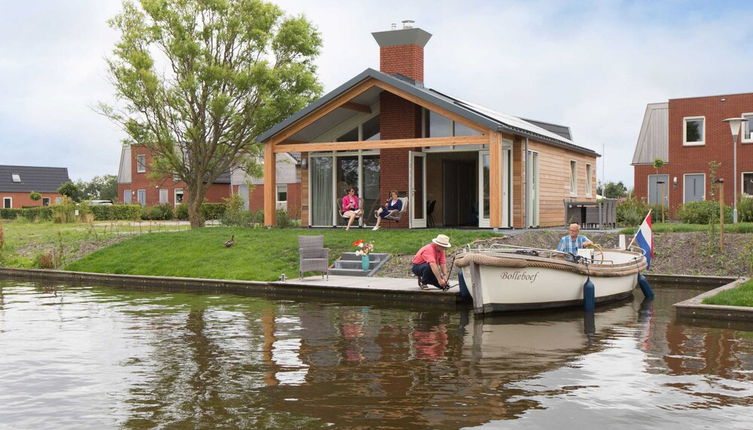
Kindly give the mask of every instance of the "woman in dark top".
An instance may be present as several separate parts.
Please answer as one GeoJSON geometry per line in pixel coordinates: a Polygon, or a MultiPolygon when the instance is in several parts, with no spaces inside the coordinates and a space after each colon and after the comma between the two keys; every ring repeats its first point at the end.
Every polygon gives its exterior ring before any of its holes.
{"type": "Polygon", "coordinates": [[[375,216],[377,220],[376,224],[373,228],[373,230],[377,230],[380,228],[380,224],[381,220],[389,215],[394,215],[402,210],[402,201],[398,197],[397,191],[390,191],[390,198],[386,200],[386,203],[378,209],[375,216]]]}

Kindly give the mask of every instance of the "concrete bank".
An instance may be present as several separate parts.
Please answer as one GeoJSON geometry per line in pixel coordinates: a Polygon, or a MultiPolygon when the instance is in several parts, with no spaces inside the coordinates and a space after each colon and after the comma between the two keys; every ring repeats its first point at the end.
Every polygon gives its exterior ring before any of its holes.
{"type": "Polygon", "coordinates": [[[437,289],[421,290],[414,279],[362,277],[330,276],[328,281],[318,276],[309,277],[302,279],[289,279],[284,282],[267,282],[156,276],[111,274],[38,269],[0,268],[0,279],[20,279],[38,281],[84,282],[144,289],[153,288],[181,291],[196,291],[218,293],[229,293],[243,295],[265,295],[291,297],[305,297],[335,299],[365,299],[371,301],[394,303],[403,303],[410,302],[451,305],[457,304],[457,287],[445,292],[437,289]]]}
{"type": "Polygon", "coordinates": [[[713,296],[723,291],[735,288],[749,279],[747,278],[740,278],[687,300],[674,304],[677,318],[700,319],[731,321],[738,321],[749,322],[753,321],[753,307],[728,306],[703,304],[702,302],[705,298],[713,296]]]}

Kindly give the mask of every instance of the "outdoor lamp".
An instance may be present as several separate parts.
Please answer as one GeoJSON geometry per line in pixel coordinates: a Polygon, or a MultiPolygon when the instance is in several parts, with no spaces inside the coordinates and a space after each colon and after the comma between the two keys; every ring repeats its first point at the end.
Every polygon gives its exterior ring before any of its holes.
{"type": "Polygon", "coordinates": [[[729,118],[722,121],[729,123],[733,141],[733,223],[738,223],[738,217],[736,205],[737,197],[737,189],[736,185],[737,181],[736,147],[738,135],[739,135],[742,123],[747,121],[747,119],[741,117],[739,118],[729,118]]]}

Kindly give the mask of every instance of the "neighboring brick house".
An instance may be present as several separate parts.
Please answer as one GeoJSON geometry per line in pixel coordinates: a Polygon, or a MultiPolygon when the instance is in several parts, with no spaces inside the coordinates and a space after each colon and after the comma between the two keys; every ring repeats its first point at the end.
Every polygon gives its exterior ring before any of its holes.
{"type": "MultiPolygon", "coordinates": [[[[434,225],[502,228],[536,226],[559,226],[565,222],[564,200],[595,200],[596,159],[600,154],[574,143],[568,127],[503,114],[461,100],[424,86],[423,50],[431,35],[422,29],[407,27],[402,29],[372,33],[380,47],[380,72],[369,68],[258,137],[266,145],[264,158],[268,160],[285,153],[301,153],[301,218],[303,226],[326,227],[345,223],[338,213],[338,203],[348,186],[356,187],[366,213],[360,222],[367,225],[374,224],[373,212],[392,190],[408,198],[408,210],[398,224],[384,227],[420,228],[434,225]]],[[[265,224],[274,225],[275,195],[273,187],[264,191],[265,224]]],[[[264,184],[277,184],[277,170],[266,165],[264,172],[264,184]]]]}
{"type": "MultiPolygon", "coordinates": [[[[175,180],[168,175],[155,180],[149,176],[152,155],[148,149],[140,144],[122,147],[118,178],[118,200],[123,203],[138,203],[144,206],[153,206],[159,204],[168,204],[176,206],[182,202],[187,190],[184,182],[175,180]]],[[[259,210],[263,209],[263,184],[260,178],[252,178],[240,169],[222,175],[210,186],[205,198],[206,202],[222,202],[233,193],[239,193],[246,203],[246,209],[259,210]]],[[[278,175],[284,180],[277,184],[277,208],[287,210],[292,218],[297,218],[300,211],[300,173],[298,169],[299,160],[292,154],[285,154],[278,162],[278,175]]]]}
{"type": "MultiPolygon", "coordinates": [[[[711,194],[710,162],[715,161],[721,164],[714,175],[724,179],[724,197],[727,204],[732,205],[734,193],[733,143],[729,126],[723,119],[743,116],[753,121],[753,93],[672,99],[667,102],[648,104],[645,113],[632,163],[634,167],[634,192],[636,197],[651,204],[659,204],[663,195],[665,205],[673,216],[682,203],[709,199],[711,194]],[[666,164],[657,172],[652,163],[659,157],[666,164]]],[[[744,123],[737,144],[737,194],[753,195],[753,138],[750,124],[744,123]]]]}
{"type": "Polygon", "coordinates": [[[63,196],[56,191],[63,184],[70,181],[67,168],[51,167],[19,166],[0,165],[0,203],[2,208],[19,208],[33,206],[46,206],[58,202],[63,196]],[[33,190],[43,197],[38,201],[31,200],[30,194],[33,190]]]}

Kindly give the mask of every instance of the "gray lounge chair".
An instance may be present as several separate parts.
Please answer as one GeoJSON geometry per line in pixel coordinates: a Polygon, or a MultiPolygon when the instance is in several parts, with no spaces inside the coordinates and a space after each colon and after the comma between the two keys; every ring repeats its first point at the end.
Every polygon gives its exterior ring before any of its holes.
{"type": "Polygon", "coordinates": [[[317,271],[322,272],[322,277],[328,279],[328,261],[329,249],[324,247],[324,236],[298,236],[299,248],[299,272],[301,280],[305,272],[317,271]]]}
{"type": "Polygon", "coordinates": [[[408,198],[406,197],[398,197],[400,198],[398,199],[402,201],[402,206],[400,211],[396,213],[387,215],[387,216],[382,220],[387,221],[399,222],[403,215],[407,210],[408,204],[408,198]]]}

